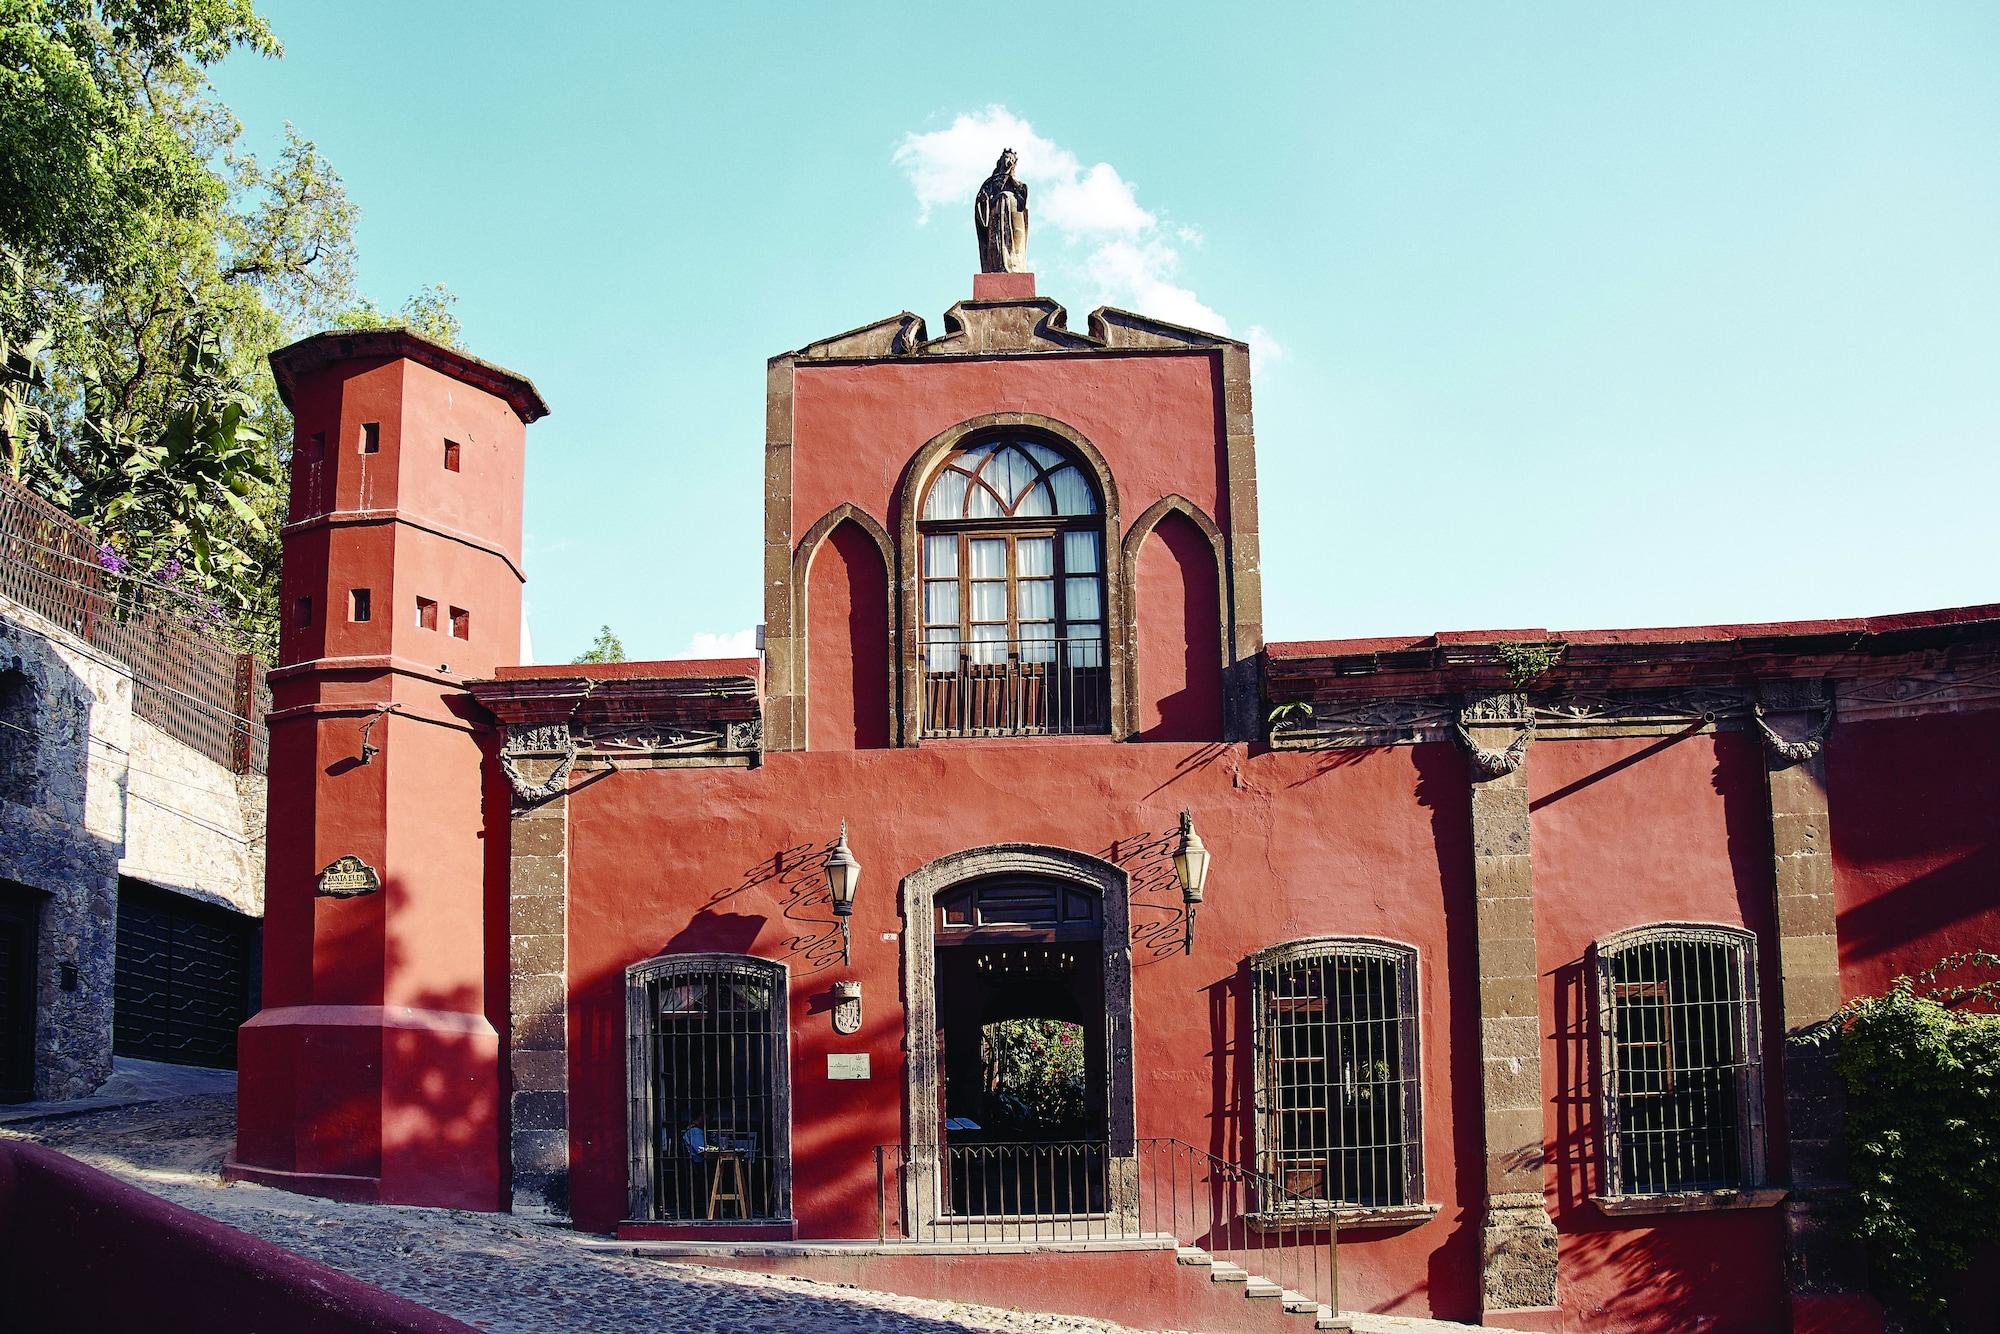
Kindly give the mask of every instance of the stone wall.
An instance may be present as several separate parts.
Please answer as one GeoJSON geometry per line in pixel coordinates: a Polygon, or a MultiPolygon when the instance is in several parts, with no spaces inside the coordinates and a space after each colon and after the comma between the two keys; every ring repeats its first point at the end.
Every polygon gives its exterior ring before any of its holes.
{"type": "Polygon", "coordinates": [[[87,1096],[110,1074],[118,887],[121,873],[255,915],[261,915],[263,779],[238,775],[132,716],[133,682],[130,669],[16,604],[0,602],[0,877],[39,895],[36,1069],[37,1098],[87,1096]]]}

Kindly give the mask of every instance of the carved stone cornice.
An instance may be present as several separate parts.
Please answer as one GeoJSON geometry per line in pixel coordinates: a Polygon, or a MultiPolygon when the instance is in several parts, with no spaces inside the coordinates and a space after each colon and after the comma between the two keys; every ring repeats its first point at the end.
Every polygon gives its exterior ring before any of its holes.
{"type": "Polygon", "coordinates": [[[1852,722],[1916,716],[1945,712],[1966,712],[2000,709],[2000,661],[1988,659],[1957,666],[1854,679],[1839,684],[1839,708],[1843,718],[1852,722]]]}

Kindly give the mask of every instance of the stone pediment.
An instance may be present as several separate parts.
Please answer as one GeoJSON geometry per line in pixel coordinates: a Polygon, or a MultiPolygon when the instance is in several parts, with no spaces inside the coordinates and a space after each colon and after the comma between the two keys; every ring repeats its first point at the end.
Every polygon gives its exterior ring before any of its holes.
{"type": "Polygon", "coordinates": [[[1203,350],[1244,346],[1236,339],[1150,318],[1114,307],[1101,307],[1089,314],[1089,334],[1070,329],[1065,308],[1050,298],[1026,297],[997,300],[966,300],[953,305],[944,315],[945,334],[928,339],[924,320],[908,311],[806,345],[791,355],[800,360],[864,360],[1004,354],[1083,353],[1131,350],[1203,350]]]}
{"type": "Polygon", "coordinates": [[[969,300],[954,304],[944,315],[946,334],[923,345],[919,350],[924,355],[947,355],[971,353],[1077,351],[1098,350],[1102,345],[1097,339],[1069,330],[1065,308],[1050,298],[1033,298],[991,301],[969,300]]]}
{"type": "Polygon", "coordinates": [[[1093,311],[1089,318],[1090,333],[1094,340],[1109,348],[1162,348],[1183,349],[1218,348],[1241,345],[1239,341],[1225,336],[1158,320],[1115,307],[1104,306],[1093,311]]]}
{"type": "Polygon", "coordinates": [[[811,343],[792,354],[802,360],[839,359],[873,359],[903,356],[920,349],[928,339],[924,319],[911,312],[903,312],[811,343]]]}

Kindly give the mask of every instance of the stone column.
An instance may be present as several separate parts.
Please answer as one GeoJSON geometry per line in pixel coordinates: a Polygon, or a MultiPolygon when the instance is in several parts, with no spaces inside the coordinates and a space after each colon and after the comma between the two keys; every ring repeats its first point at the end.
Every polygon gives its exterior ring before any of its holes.
{"type": "MultiPolygon", "coordinates": [[[[509,891],[510,973],[509,1010],[511,1201],[514,1214],[549,1221],[568,1221],[568,1104],[566,1014],[567,800],[560,796],[516,800],[513,813],[509,891]]],[[[514,759],[514,767],[524,784],[545,783],[560,766],[567,775],[566,758],[514,759]]]]}
{"type": "Polygon", "coordinates": [[[1544,1197],[1544,1099],[1541,1074],[1541,1028],[1524,735],[1532,720],[1525,694],[1499,693],[1469,698],[1462,719],[1474,751],[1469,758],[1485,1156],[1486,1206],[1482,1234],[1482,1308],[1485,1312],[1554,1306],[1557,1287],[1557,1236],[1544,1197]]]}
{"type": "Polygon", "coordinates": [[[1767,767],[1779,981],[1776,1003],[1785,1040],[1782,1057],[1790,1194],[1786,1202],[1788,1280],[1794,1299],[1851,1292],[1863,1273],[1862,1258],[1831,1216],[1845,1187],[1843,1092],[1831,1064],[1832,1048],[1797,1040],[1839,1010],[1841,995],[1829,837],[1824,756],[1818,744],[1830,721],[1831,697],[1822,681],[1760,683],[1759,693],[1767,767]]]}

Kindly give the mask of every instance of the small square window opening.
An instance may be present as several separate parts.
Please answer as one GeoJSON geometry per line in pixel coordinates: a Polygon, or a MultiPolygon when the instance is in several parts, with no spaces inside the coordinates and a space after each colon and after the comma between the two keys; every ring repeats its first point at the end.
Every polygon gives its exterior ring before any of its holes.
{"type": "Polygon", "coordinates": [[[362,425],[360,451],[365,454],[372,454],[380,451],[380,424],[376,422],[367,422],[362,425]]]}
{"type": "Polygon", "coordinates": [[[461,446],[459,442],[447,440],[444,443],[444,466],[447,471],[457,472],[461,471],[461,446]]]}
{"type": "Polygon", "coordinates": [[[419,628],[435,631],[438,627],[438,603],[433,599],[417,596],[416,601],[416,623],[419,628]]]}
{"type": "Polygon", "coordinates": [[[372,616],[372,591],[366,588],[355,588],[350,591],[350,621],[356,623],[369,622],[372,616]]]}
{"type": "Polygon", "coordinates": [[[450,632],[453,637],[466,640],[470,638],[469,623],[469,612],[465,609],[457,607],[451,607],[449,611],[450,632]]]}
{"type": "Polygon", "coordinates": [[[295,625],[300,628],[308,627],[312,624],[313,614],[313,599],[309,596],[302,596],[295,599],[295,625]]]}

